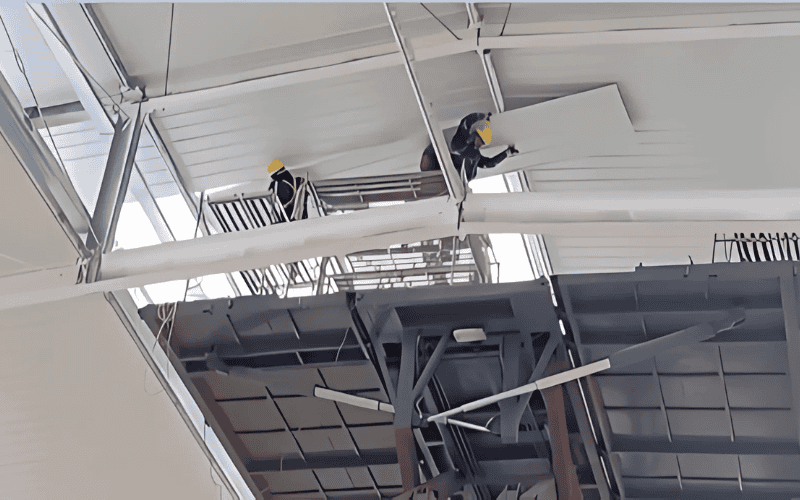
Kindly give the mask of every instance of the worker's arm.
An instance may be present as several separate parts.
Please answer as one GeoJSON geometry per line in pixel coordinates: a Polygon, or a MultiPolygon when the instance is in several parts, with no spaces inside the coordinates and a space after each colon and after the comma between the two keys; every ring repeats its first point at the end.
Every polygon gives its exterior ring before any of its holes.
{"type": "Polygon", "coordinates": [[[500,163],[508,157],[514,156],[519,153],[512,144],[504,151],[493,157],[489,158],[480,155],[480,159],[478,163],[478,168],[494,168],[500,163]]]}

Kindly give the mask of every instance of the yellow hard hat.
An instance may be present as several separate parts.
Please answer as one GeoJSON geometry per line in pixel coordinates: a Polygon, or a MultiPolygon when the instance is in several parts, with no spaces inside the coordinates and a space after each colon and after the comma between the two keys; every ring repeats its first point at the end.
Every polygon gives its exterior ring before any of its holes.
{"type": "Polygon", "coordinates": [[[492,140],[492,133],[489,122],[487,122],[484,127],[476,130],[477,134],[481,137],[482,140],[485,145],[489,145],[492,140]]]}
{"type": "Polygon", "coordinates": [[[275,160],[268,166],[268,170],[269,174],[273,174],[285,166],[284,165],[280,160],[275,160]]]}

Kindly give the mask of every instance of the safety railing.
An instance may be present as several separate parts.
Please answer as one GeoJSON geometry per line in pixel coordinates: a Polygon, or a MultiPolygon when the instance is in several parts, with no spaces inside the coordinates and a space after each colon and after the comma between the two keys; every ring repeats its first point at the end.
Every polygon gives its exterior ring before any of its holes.
{"type": "Polygon", "coordinates": [[[731,235],[723,234],[721,238],[717,233],[714,237],[714,245],[712,253],[712,262],[716,262],[716,258],[723,256],[726,262],[750,262],[773,261],[800,261],[800,239],[796,233],[759,233],[757,237],[755,233],[750,233],[749,237],[742,233],[735,233],[731,235]],[[718,253],[718,244],[722,244],[722,252],[718,253]]]}
{"type": "MultiPolygon", "coordinates": [[[[383,288],[447,285],[466,283],[490,282],[497,274],[498,264],[487,238],[471,235],[465,243],[452,238],[433,240],[352,254],[343,259],[324,257],[240,272],[241,277],[251,294],[274,294],[286,296],[301,288],[306,290],[301,294],[317,294],[383,288]]],[[[411,202],[447,194],[447,187],[440,172],[422,172],[411,174],[329,180],[307,183],[309,217],[321,217],[330,214],[367,209],[374,206],[411,202]]],[[[272,192],[256,192],[247,194],[229,194],[209,198],[209,209],[225,232],[243,231],[285,222],[290,219],[272,192]]]]}

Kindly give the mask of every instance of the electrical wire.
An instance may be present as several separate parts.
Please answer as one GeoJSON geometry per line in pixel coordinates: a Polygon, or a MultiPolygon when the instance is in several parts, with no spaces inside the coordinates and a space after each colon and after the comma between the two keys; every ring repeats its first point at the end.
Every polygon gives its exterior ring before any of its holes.
{"type": "Polygon", "coordinates": [[[504,31],[508,20],[512,4],[513,3],[509,3],[509,4],[506,16],[499,36],[503,36],[504,31]]]}
{"type": "Polygon", "coordinates": [[[26,72],[21,56],[16,49],[9,32],[1,15],[0,16],[0,22],[2,25],[9,41],[16,63],[26,82],[29,90],[33,99],[38,113],[44,124],[60,165],[61,169],[66,173],[65,165],[53,138],[49,125],[48,125],[26,72]]]}
{"type": "Polygon", "coordinates": [[[429,9],[422,3],[420,3],[421,6],[437,20],[440,24],[458,40],[462,40],[444,23],[429,9]]]}

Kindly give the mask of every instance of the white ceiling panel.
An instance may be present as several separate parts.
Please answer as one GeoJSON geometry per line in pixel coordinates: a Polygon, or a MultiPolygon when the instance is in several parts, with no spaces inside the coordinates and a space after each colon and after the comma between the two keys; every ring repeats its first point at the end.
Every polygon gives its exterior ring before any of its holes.
{"type": "Polygon", "coordinates": [[[498,36],[500,28],[508,14],[504,35],[512,35],[554,33],[570,33],[613,30],[675,28],[773,22],[787,22],[800,20],[800,5],[787,3],[650,3],[646,2],[614,3],[513,3],[509,12],[509,3],[482,3],[478,4],[486,22],[494,25],[486,32],[487,36],[498,36]]]}
{"type": "Polygon", "coordinates": [[[55,59],[25,8],[23,2],[15,5],[4,4],[0,10],[8,35],[3,31],[0,35],[0,64],[3,74],[24,107],[34,106],[35,102],[22,71],[15,58],[9,38],[13,41],[13,47],[19,54],[22,65],[40,106],[47,107],[77,101],[77,97],[68,80],[58,66],[55,59]]]}
{"type": "MultiPolygon", "coordinates": [[[[146,88],[147,96],[157,96],[213,87],[292,70],[286,64],[361,49],[375,49],[374,55],[395,52],[396,48],[383,5],[379,3],[182,3],[172,4],[111,3],[94,5],[94,9],[102,26],[121,59],[133,83],[146,88]]],[[[396,7],[404,36],[415,37],[446,33],[446,29],[419,4],[401,4],[396,7]]],[[[444,23],[462,31],[468,26],[464,4],[433,4],[427,7],[444,23]]]]}
{"type": "MultiPolygon", "coordinates": [[[[587,46],[569,49],[537,49],[494,51],[493,56],[505,95],[512,96],[552,90],[559,87],[572,88],[616,82],[635,129],[688,134],[693,156],[709,161],[708,170],[715,173],[714,186],[720,189],[784,188],[800,186],[800,172],[794,166],[800,153],[800,142],[793,140],[800,132],[800,87],[792,83],[800,81],[800,67],[785,62],[800,55],[800,37],[728,40],[676,43],[597,46],[587,46]]],[[[695,185],[688,178],[683,189],[691,189],[695,185]]],[[[573,188],[580,190],[588,188],[582,184],[573,188]]]]}
{"type": "MultiPolygon", "coordinates": [[[[429,140],[405,68],[397,66],[342,77],[277,88],[202,105],[191,111],[168,114],[156,113],[155,120],[192,189],[196,191],[245,182],[268,180],[264,166],[278,157],[292,170],[309,173],[313,178],[348,177],[359,175],[383,175],[418,170],[419,158],[429,140]]],[[[487,84],[477,54],[468,53],[448,58],[423,62],[416,67],[425,97],[433,102],[438,119],[444,123],[456,122],[468,113],[493,109],[487,84]]]]}

